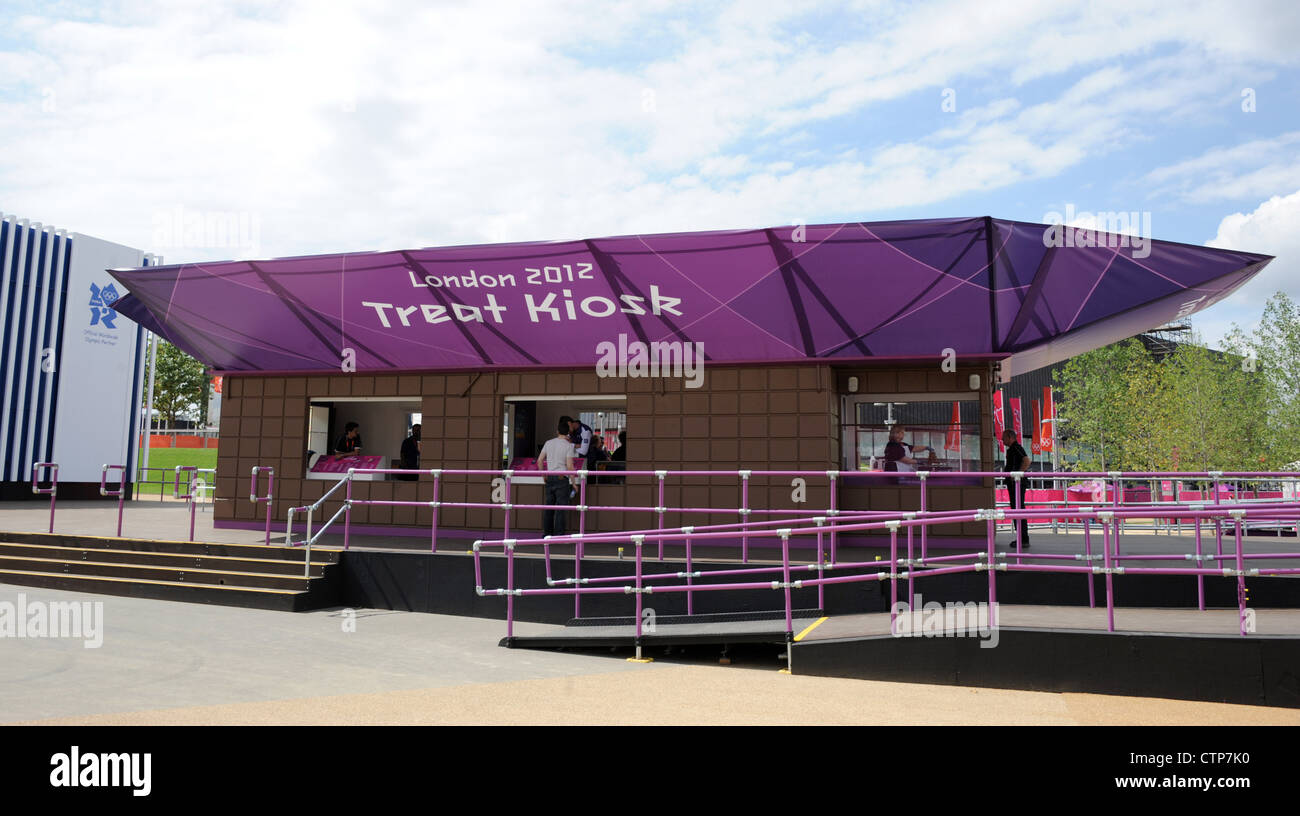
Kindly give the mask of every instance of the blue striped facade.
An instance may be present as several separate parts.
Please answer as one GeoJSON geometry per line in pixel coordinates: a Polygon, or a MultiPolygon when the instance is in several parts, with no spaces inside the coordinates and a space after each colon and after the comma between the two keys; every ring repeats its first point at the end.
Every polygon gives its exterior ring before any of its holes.
{"type": "Polygon", "coordinates": [[[59,365],[67,300],[68,276],[73,240],[59,230],[11,217],[0,220],[0,314],[3,337],[0,341],[0,444],[0,481],[24,481],[30,479],[32,463],[52,458],[55,427],[53,421],[59,393],[59,365]]]}

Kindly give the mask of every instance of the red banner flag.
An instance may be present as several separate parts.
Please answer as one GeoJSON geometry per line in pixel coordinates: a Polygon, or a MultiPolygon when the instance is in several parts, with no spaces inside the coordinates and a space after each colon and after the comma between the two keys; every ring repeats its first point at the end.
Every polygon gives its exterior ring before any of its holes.
{"type": "Polygon", "coordinates": [[[945,443],[945,451],[951,451],[960,452],[961,448],[961,433],[959,403],[954,401],[952,407],[952,417],[950,427],[947,433],[945,443]]]}
{"type": "Polygon", "coordinates": [[[999,452],[1005,451],[1005,446],[1002,438],[1005,430],[1005,421],[1003,405],[1003,393],[1000,389],[995,392],[993,404],[993,417],[996,442],[999,452]]]}
{"type": "Polygon", "coordinates": [[[1043,390],[1043,421],[1040,445],[1043,452],[1048,453],[1052,452],[1054,448],[1055,424],[1054,394],[1051,386],[1045,386],[1043,390]]]}
{"type": "Polygon", "coordinates": [[[1012,416],[1012,429],[1018,442],[1023,438],[1023,432],[1021,410],[1021,402],[1020,398],[1009,398],[1009,400],[1012,416]]]}
{"type": "Polygon", "coordinates": [[[1041,431],[1042,427],[1040,401],[1034,399],[1033,404],[1033,424],[1031,430],[1031,455],[1038,455],[1042,453],[1041,444],[1041,431]]]}

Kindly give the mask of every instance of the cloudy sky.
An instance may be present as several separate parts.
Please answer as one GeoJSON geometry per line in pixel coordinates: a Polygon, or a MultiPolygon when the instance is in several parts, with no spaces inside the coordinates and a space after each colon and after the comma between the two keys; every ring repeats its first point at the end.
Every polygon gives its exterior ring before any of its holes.
{"type": "Polygon", "coordinates": [[[653,0],[593,3],[265,2],[0,2],[0,210],[162,254],[169,262],[821,222],[985,215],[1038,222],[1057,212],[1085,224],[1089,213],[1137,212],[1141,231],[1156,238],[1275,254],[1279,258],[1243,291],[1197,317],[1198,328],[1213,343],[1232,322],[1253,325],[1267,296],[1281,289],[1300,299],[1300,11],[1293,2],[792,2],[676,3],[653,0]]]}

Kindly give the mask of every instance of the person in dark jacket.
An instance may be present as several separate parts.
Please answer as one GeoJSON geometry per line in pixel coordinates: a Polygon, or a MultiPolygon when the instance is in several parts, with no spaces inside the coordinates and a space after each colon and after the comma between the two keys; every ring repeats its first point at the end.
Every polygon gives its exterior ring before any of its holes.
{"type": "Polygon", "coordinates": [[[355,422],[347,422],[344,428],[344,433],[335,444],[333,451],[335,455],[340,457],[360,454],[362,450],[362,443],[359,431],[359,424],[355,422]]]}
{"type": "MultiPolygon", "coordinates": [[[[421,446],[421,424],[416,423],[412,426],[410,435],[403,441],[400,452],[400,469],[415,470],[420,469],[421,446]]],[[[418,481],[418,474],[399,474],[397,479],[407,481],[418,481]]]]}
{"type": "MultiPolygon", "coordinates": [[[[1006,429],[1003,434],[1003,441],[1006,448],[1004,471],[1008,473],[1027,470],[1030,460],[1025,450],[1020,444],[1013,429],[1006,429]]],[[[1025,509],[1027,478],[1021,478],[1017,486],[1016,480],[1008,476],[1006,482],[1010,502],[1013,509],[1025,509]]],[[[1028,519],[1015,520],[1015,527],[1018,532],[1018,539],[1023,550],[1030,547],[1028,532],[1028,519]]]]}

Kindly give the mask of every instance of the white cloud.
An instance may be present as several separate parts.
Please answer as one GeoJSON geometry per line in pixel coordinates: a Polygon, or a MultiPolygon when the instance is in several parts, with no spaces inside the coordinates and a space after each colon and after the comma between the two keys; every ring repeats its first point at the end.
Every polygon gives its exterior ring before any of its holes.
{"type": "MultiPolygon", "coordinates": [[[[259,224],[261,249],[274,255],[498,240],[525,240],[865,217],[1053,176],[1143,137],[1138,124],[1154,116],[1172,121],[1235,89],[1237,73],[1294,61],[1299,22],[1271,7],[1202,5],[1133,9],[1121,2],[998,5],[939,2],[913,6],[848,3],[813,10],[788,1],[708,7],[659,2],[519,4],[506,13],[488,4],[375,2],[360,6],[299,1],[268,7],[157,3],[128,4],[106,20],[21,16],[12,29],[25,47],[0,54],[0,201],[6,209],[149,250],[157,216],[175,211],[247,215],[259,224]],[[918,92],[933,94],[937,128],[905,141],[880,142],[891,124],[828,144],[809,134],[831,120],[872,111],[872,104],[918,92]],[[1005,85],[1065,76],[1073,83],[1055,97],[1027,103],[1005,85]],[[958,116],[938,120],[941,87],[958,89],[958,116]],[[831,39],[809,35],[806,16],[840,20],[831,39]],[[976,105],[984,82],[998,87],[989,102],[976,105]],[[45,88],[53,90],[54,110],[41,111],[45,88]]],[[[230,257],[223,246],[167,251],[169,261],[230,257]]]]}
{"type": "Polygon", "coordinates": [[[1295,225],[1300,224],[1300,189],[1290,195],[1273,197],[1262,203],[1250,213],[1234,213],[1223,218],[1213,239],[1206,244],[1211,247],[1240,250],[1276,256],[1269,264],[1249,282],[1228,298],[1197,316],[1195,323],[1207,340],[1214,344],[1236,323],[1249,333],[1257,323],[1268,298],[1278,291],[1284,292],[1294,300],[1300,300],[1300,232],[1295,225]]]}
{"type": "Polygon", "coordinates": [[[1214,148],[1197,157],[1155,169],[1145,176],[1144,183],[1152,186],[1152,196],[1176,196],[1185,201],[1195,203],[1253,198],[1257,200],[1278,190],[1300,187],[1300,131],[1293,131],[1269,138],[1257,139],[1231,146],[1214,148]]]}

